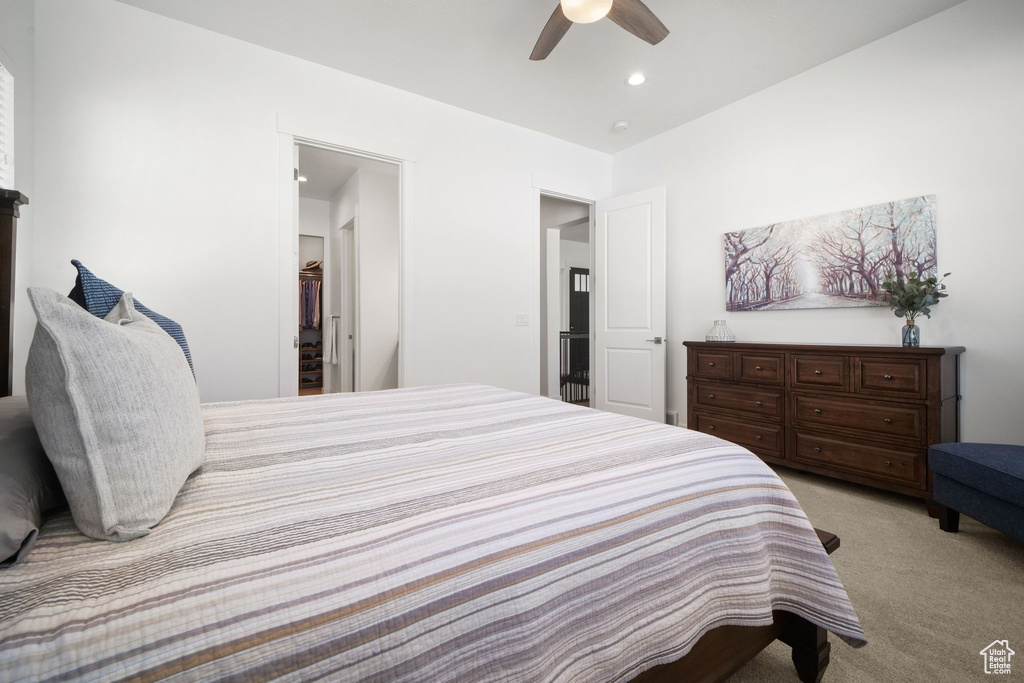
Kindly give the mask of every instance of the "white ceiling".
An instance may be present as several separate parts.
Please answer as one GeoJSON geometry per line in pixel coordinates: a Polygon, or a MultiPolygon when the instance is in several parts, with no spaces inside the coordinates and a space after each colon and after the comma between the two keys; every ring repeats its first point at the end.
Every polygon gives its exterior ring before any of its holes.
{"type": "Polygon", "coordinates": [[[299,197],[329,201],[337,193],[358,169],[363,169],[398,176],[398,166],[395,164],[368,159],[335,151],[299,144],[299,172],[308,179],[299,185],[299,197]]]}
{"type": "Polygon", "coordinates": [[[589,243],[591,205],[546,195],[541,195],[540,200],[540,225],[542,232],[548,229],[559,229],[561,239],[585,243],[589,243]]]}
{"type": "Polygon", "coordinates": [[[710,112],[955,5],[963,0],[645,0],[673,33],[658,46],[649,46],[606,19],[590,25],[574,25],[546,61],[530,62],[528,57],[557,0],[135,0],[120,0],[134,6],[603,151],[614,152],[710,112]],[[623,80],[637,70],[648,76],[647,84],[631,89],[623,80]],[[612,124],[623,118],[632,124],[626,133],[612,133],[612,124]]]}

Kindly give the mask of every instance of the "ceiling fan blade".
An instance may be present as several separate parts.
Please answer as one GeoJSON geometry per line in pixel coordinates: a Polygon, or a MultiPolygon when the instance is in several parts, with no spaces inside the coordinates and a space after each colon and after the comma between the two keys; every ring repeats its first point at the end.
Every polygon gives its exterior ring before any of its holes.
{"type": "Polygon", "coordinates": [[[565,16],[559,2],[541,33],[530,57],[534,61],[543,60],[547,57],[572,25],[571,21],[565,16]]]}
{"type": "Polygon", "coordinates": [[[669,30],[641,0],[615,0],[607,17],[627,31],[653,45],[660,43],[663,39],[669,35],[669,30]]]}

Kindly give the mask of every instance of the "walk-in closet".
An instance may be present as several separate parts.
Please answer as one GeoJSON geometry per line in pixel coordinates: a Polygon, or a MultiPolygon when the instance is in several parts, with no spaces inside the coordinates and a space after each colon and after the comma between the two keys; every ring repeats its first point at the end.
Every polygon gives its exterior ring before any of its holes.
{"type": "Polygon", "coordinates": [[[298,279],[299,313],[296,357],[299,395],[389,389],[398,387],[400,250],[399,235],[399,178],[397,165],[300,143],[295,150],[295,178],[298,214],[298,279]]]}
{"type": "Polygon", "coordinates": [[[304,263],[299,274],[299,395],[323,393],[324,385],[324,359],[325,343],[323,312],[323,264],[324,238],[316,236],[300,235],[300,263],[304,263]]]}

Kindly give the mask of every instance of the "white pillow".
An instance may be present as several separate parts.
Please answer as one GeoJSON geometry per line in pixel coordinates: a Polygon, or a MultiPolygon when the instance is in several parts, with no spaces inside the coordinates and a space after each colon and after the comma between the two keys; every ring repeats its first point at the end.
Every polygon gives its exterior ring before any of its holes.
{"type": "Polygon", "coordinates": [[[29,352],[26,381],[29,404],[39,437],[60,481],[78,528],[89,537],[122,542],[145,535],[164,518],[187,477],[203,464],[205,440],[197,386],[181,349],[158,325],[135,310],[131,294],[126,293],[104,319],[97,318],[65,296],[43,288],[29,288],[29,296],[39,323],[29,352]]]}

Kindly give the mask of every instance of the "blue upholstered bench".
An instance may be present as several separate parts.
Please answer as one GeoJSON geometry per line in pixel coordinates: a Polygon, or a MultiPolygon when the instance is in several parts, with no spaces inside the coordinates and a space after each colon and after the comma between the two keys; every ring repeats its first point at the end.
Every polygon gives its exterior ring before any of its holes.
{"type": "Polygon", "coordinates": [[[929,450],[928,459],[933,475],[933,493],[934,503],[939,512],[940,526],[944,531],[957,532],[961,512],[1024,543],[1024,446],[975,443],[949,443],[932,446],[929,450]]]}

